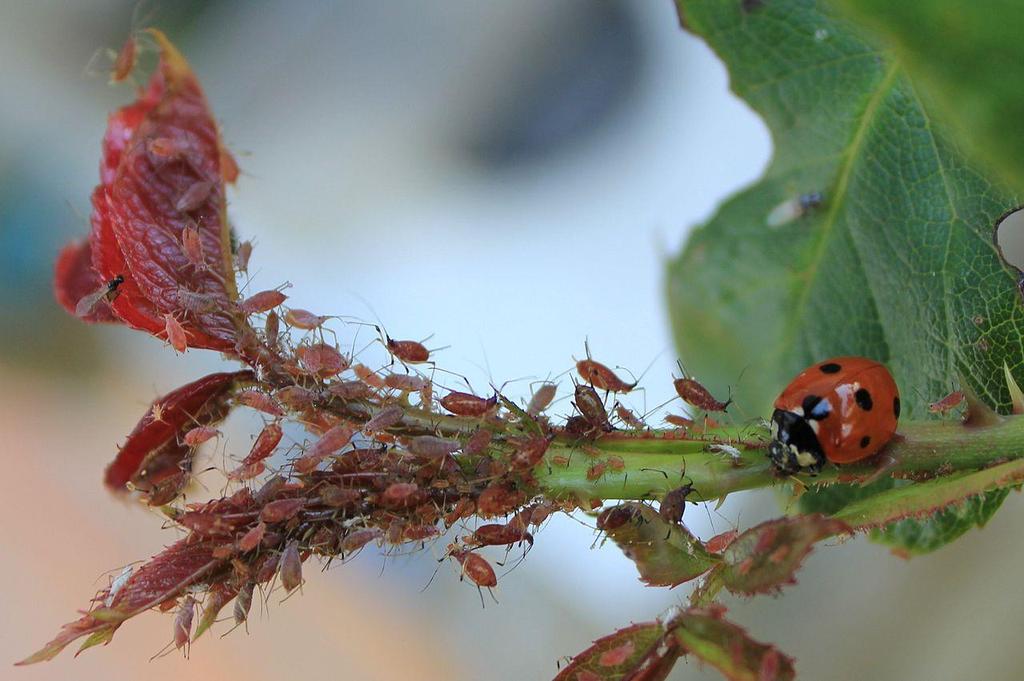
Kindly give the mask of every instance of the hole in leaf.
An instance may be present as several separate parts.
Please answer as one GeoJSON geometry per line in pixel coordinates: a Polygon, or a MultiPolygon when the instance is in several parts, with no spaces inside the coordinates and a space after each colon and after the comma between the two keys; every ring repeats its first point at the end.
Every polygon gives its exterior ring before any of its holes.
{"type": "Polygon", "coordinates": [[[1024,208],[1018,208],[1002,216],[996,225],[994,240],[1002,258],[1005,263],[1016,270],[1018,277],[1018,288],[1024,298],[1024,208]]]}

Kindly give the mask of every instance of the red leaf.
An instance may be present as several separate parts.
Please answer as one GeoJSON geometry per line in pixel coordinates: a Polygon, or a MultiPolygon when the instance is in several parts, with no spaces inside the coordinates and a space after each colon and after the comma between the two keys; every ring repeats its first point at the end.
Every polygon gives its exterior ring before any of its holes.
{"type": "Polygon", "coordinates": [[[107,284],[93,268],[90,242],[73,242],[65,247],[58,256],[55,269],[55,293],[57,300],[69,313],[89,322],[120,322],[108,304],[97,297],[95,303],[87,314],[79,315],[78,305],[85,297],[101,294],[107,290],[107,284]]]}
{"type": "MultiPolygon", "coordinates": [[[[179,434],[183,440],[184,433],[197,425],[211,425],[221,420],[226,414],[228,397],[236,385],[253,377],[250,371],[212,374],[181,387],[154,401],[120,449],[115,459],[106,469],[105,482],[109,488],[121,491],[129,481],[136,482],[146,463],[155,455],[175,466],[174,457],[189,456],[191,449],[179,442],[179,434]]],[[[148,482],[155,485],[151,471],[148,482]]]]}
{"type": "Polygon", "coordinates": [[[183,322],[191,346],[234,352],[239,327],[245,323],[232,312],[237,296],[232,266],[221,163],[222,148],[216,124],[198,82],[185,60],[159,31],[151,31],[161,50],[161,62],[141,100],[116,112],[109,121],[101,167],[101,182],[93,196],[93,263],[102,280],[124,275],[124,292],[114,303],[116,313],[129,324],[163,338],[163,314],[184,314],[183,322]],[[199,234],[204,261],[199,266],[191,262],[183,241],[185,228],[194,226],[199,234]]]}
{"type": "Polygon", "coordinates": [[[720,576],[725,587],[735,593],[747,595],[776,591],[784,585],[795,582],[794,574],[817,541],[839,534],[852,532],[845,523],[819,515],[806,515],[781,518],[764,522],[744,532],[734,539],[722,550],[720,576]]]}
{"type": "Polygon", "coordinates": [[[596,640],[592,646],[573,658],[570,664],[557,675],[554,681],[656,681],[665,679],[682,651],[674,636],[659,622],[646,622],[632,625],[596,640]]]}
{"type": "Polygon", "coordinates": [[[16,664],[25,665],[52,659],[68,644],[83,636],[104,632],[107,640],[123,622],[152,607],[179,596],[190,586],[201,581],[224,562],[213,558],[214,542],[196,542],[186,539],[173,544],[133,574],[116,594],[110,606],[93,610],[78,620],[64,626],[58,636],[37,652],[16,664]]]}
{"type": "Polygon", "coordinates": [[[681,613],[666,624],[672,631],[685,652],[716,668],[730,681],[790,681],[795,678],[794,660],[785,655],[773,646],[755,641],[740,627],[724,619],[725,608],[720,607],[692,608],[681,613]]]}

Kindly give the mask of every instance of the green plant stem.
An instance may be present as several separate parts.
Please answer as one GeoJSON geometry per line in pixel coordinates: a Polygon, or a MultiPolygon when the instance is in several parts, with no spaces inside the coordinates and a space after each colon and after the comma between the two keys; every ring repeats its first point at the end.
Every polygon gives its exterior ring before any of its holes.
{"type": "Polygon", "coordinates": [[[685,483],[693,482],[696,499],[714,500],[739,491],[773,486],[785,480],[797,479],[809,485],[836,482],[863,482],[879,474],[919,480],[933,478],[957,471],[981,469],[1008,460],[1024,457],[1024,417],[1000,417],[992,424],[970,427],[958,421],[924,421],[903,423],[896,437],[880,454],[867,462],[842,466],[828,465],[818,476],[800,475],[782,479],[775,474],[766,456],[767,434],[762,431],[762,438],[750,438],[750,429],[719,429],[698,439],[684,439],[673,431],[648,431],[641,433],[613,433],[585,444],[558,437],[548,450],[547,465],[538,466],[535,473],[541,491],[555,497],[566,497],[632,500],[656,498],[685,483]],[[625,467],[618,472],[608,468],[595,480],[593,466],[613,456],[621,458],[625,467]],[[735,457],[723,451],[712,451],[715,444],[727,444],[739,452],[735,457]]]}

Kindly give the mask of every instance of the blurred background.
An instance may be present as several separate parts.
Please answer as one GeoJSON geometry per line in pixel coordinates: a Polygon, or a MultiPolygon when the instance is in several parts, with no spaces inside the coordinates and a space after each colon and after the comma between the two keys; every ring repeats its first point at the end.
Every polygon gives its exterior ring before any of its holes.
{"type": "MultiPolygon", "coordinates": [[[[723,198],[758,177],[771,152],[762,122],[728,92],[725,70],[701,42],[680,30],[670,2],[561,0],[396,2],[132,2],[117,0],[6,2],[0,6],[0,355],[0,416],[5,454],[0,486],[1,580],[0,669],[39,647],[126,563],[149,556],[174,539],[155,514],[110,499],[99,483],[103,466],[154,397],[221,366],[216,354],[194,350],[181,358],[140,332],[79,324],[55,306],[50,286],[54,254],[68,239],[85,234],[107,112],[132,98],[86,68],[98,48],[119,48],[134,23],[160,26],[179,45],[200,77],[244,174],[231,196],[230,214],[241,236],[257,243],[250,269],[256,291],[290,281],[291,304],[385,323],[392,337],[430,338],[442,364],[482,387],[512,379],[506,393],[526,397],[531,381],[568,370],[588,340],[595,359],[649,374],[631,406],[640,412],[669,398],[675,357],[663,310],[662,263],[723,198]]],[[[248,628],[218,639],[226,624],[194,645],[187,662],[177,653],[149,662],[171,636],[171,618],[145,614],[119,630],[113,645],[0,676],[18,679],[269,679],[332,676],[353,679],[548,679],[556,673],[556,661],[620,626],[651,619],[688,593],[642,588],[632,565],[613,546],[597,547],[587,518],[558,517],[540,532],[532,552],[485,601],[444,562],[427,589],[442,549],[385,558],[368,551],[346,566],[319,573],[311,562],[303,595],[254,607],[248,628]]],[[[905,562],[862,540],[818,550],[783,598],[729,602],[733,619],[797,658],[806,679],[1017,679],[1024,655],[1007,641],[1024,625],[1015,567],[1024,556],[1017,534],[1024,508],[1015,494],[991,524],[930,557],[905,562]]],[[[737,496],[717,512],[691,509],[687,520],[701,536],[752,525],[778,511],[771,495],[737,496]]],[[[246,451],[251,423],[231,421],[223,448],[246,451]]],[[[719,677],[684,660],[672,679],[719,677]]]]}

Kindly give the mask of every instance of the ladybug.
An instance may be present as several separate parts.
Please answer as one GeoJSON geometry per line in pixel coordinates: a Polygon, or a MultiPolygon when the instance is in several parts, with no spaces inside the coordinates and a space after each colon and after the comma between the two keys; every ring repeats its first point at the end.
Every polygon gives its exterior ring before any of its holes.
{"type": "Polygon", "coordinates": [[[882,364],[863,357],[837,357],[811,366],[796,376],[775,401],[771,424],[772,440],[768,448],[768,456],[779,472],[786,474],[801,472],[816,474],[827,461],[838,464],[852,463],[875,455],[894,435],[900,413],[900,400],[897,386],[891,374],[882,364]]]}

